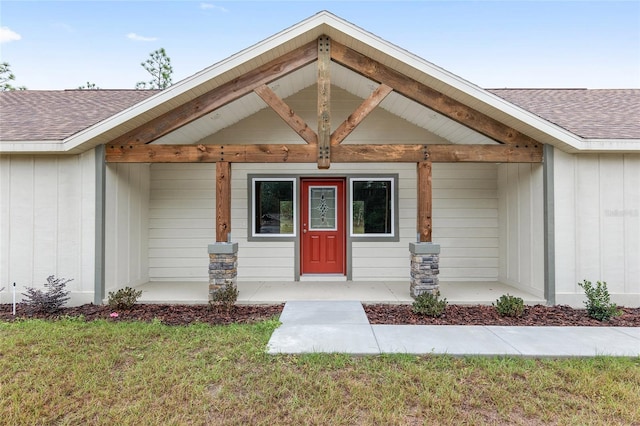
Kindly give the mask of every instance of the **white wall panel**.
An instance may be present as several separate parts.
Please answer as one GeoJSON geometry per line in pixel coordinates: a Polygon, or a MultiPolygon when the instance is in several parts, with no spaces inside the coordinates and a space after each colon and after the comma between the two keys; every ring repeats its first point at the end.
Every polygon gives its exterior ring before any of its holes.
{"type": "Polygon", "coordinates": [[[534,294],[540,297],[544,297],[544,221],[542,175],[542,165],[534,164],[503,164],[498,166],[499,241],[500,245],[499,281],[506,283],[534,294]]]}
{"type": "Polygon", "coordinates": [[[442,164],[438,163],[433,165],[433,242],[441,244],[440,267],[440,278],[441,282],[452,281],[496,281],[498,274],[498,220],[497,166],[493,164],[442,164]]]}
{"type": "Polygon", "coordinates": [[[105,288],[106,292],[126,286],[134,286],[148,281],[149,277],[148,260],[148,251],[149,231],[148,227],[150,175],[148,164],[112,164],[107,165],[106,175],[105,216],[105,288]]]}
{"type": "Polygon", "coordinates": [[[215,242],[215,164],[152,164],[150,168],[150,191],[148,228],[149,238],[148,247],[149,281],[208,281],[208,244],[215,242]]]}
{"type": "Polygon", "coordinates": [[[582,306],[585,299],[584,292],[577,284],[585,279],[594,282],[605,281],[614,301],[623,305],[640,306],[640,154],[594,154],[571,155],[555,150],[554,155],[555,211],[555,262],[556,302],[582,306]]]}
{"type": "Polygon", "coordinates": [[[10,284],[16,282],[17,292],[22,294],[27,286],[42,287],[49,275],[73,280],[66,286],[71,292],[70,304],[79,304],[93,301],[95,254],[95,151],[90,151],[80,155],[70,156],[41,156],[3,155],[0,161],[0,287],[5,287],[5,294],[9,295],[10,284]],[[91,250],[84,250],[89,245],[91,250]]]}

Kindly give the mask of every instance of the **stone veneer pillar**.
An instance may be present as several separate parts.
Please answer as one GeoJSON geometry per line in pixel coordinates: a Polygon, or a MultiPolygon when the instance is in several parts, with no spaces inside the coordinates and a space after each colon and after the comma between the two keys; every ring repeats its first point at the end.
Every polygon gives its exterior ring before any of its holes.
{"type": "Polygon", "coordinates": [[[237,261],[238,243],[217,243],[208,245],[208,250],[210,262],[209,265],[209,301],[213,301],[213,295],[227,283],[230,283],[237,288],[237,261]]]}
{"type": "Polygon", "coordinates": [[[439,263],[440,245],[429,242],[420,242],[418,243],[410,243],[411,274],[410,285],[410,294],[414,299],[421,294],[428,292],[435,295],[439,292],[439,281],[438,277],[439,271],[439,263]]]}

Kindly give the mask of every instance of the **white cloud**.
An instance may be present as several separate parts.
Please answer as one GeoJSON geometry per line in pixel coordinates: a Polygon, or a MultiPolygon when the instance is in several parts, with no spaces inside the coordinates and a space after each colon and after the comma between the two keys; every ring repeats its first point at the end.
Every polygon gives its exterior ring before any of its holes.
{"type": "Polygon", "coordinates": [[[209,3],[200,3],[200,8],[204,10],[215,10],[223,12],[228,12],[228,9],[227,9],[223,7],[219,6],[209,3]]]}
{"type": "Polygon", "coordinates": [[[126,37],[132,40],[137,41],[156,41],[157,39],[157,37],[147,37],[139,35],[135,33],[128,33],[126,37]]]}
{"type": "Polygon", "coordinates": [[[20,40],[22,38],[21,35],[15,32],[8,27],[0,27],[0,43],[2,43],[20,40]]]}

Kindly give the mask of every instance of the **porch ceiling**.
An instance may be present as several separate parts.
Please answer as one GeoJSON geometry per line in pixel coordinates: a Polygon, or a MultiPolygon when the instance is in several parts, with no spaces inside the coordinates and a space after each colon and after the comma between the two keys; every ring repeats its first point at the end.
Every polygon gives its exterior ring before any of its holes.
{"type": "MultiPolygon", "coordinates": [[[[395,92],[391,92],[380,104],[381,108],[409,122],[456,144],[497,144],[495,141],[428,108],[395,92]]],[[[260,111],[269,107],[256,93],[252,92],[156,140],[153,144],[193,144],[260,111]]],[[[332,61],[331,66],[331,78],[332,84],[362,99],[367,99],[379,84],[332,61]]],[[[317,64],[314,62],[268,85],[280,98],[285,100],[300,91],[317,83],[317,64]]]]}

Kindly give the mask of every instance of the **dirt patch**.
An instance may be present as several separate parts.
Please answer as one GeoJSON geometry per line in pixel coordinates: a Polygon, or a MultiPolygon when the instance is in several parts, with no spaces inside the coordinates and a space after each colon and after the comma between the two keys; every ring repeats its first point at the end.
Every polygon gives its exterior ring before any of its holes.
{"type": "MultiPolygon", "coordinates": [[[[411,310],[411,305],[376,304],[363,306],[371,324],[461,325],[543,326],[611,326],[640,327],[640,308],[622,308],[623,314],[606,322],[601,322],[589,317],[584,309],[577,309],[566,306],[547,306],[541,305],[527,306],[521,318],[501,317],[493,306],[473,305],[448,305],[443,316],[436,318],[414,314],[411,310]]],[[[138,304],[129,310],[115,311],[104,305],[85,304],[81,306],[64,308],[56,314],[40,314],[28,315],[23,304],[17,305],[17,316],[12,316],[12,306],[4,303],[0,308],[0,321],[10,321],[21,318],[57,319],[67,317],[83,317],[88,321],[99,319],[114,321],[152,321],[156,320],[169,325],[186,325],[198,322],[212,324],[251,323],[276,317],[280,315],[284,305],[237,305],[229,311],[211,309],[206,305],[176,305],[138,304]]]]}

